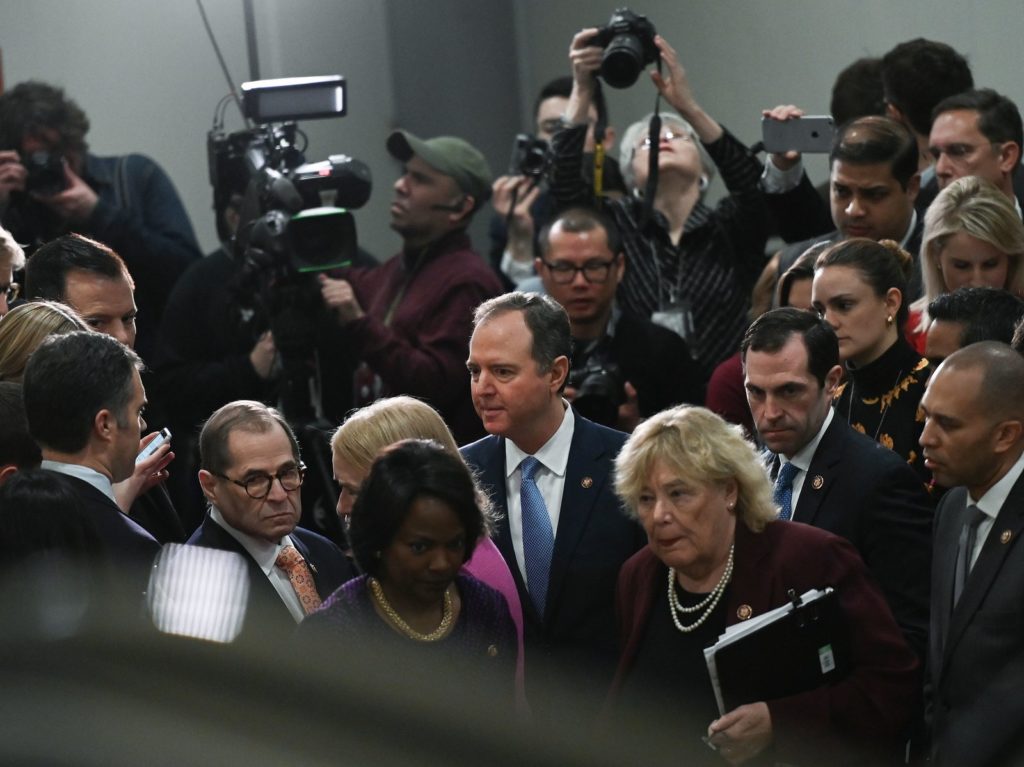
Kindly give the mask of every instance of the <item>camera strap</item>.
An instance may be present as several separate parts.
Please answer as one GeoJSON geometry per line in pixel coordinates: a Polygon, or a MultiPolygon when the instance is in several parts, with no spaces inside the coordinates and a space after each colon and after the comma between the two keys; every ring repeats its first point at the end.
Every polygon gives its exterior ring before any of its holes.
{"type": "MultiPolygon", "coordinates": [[[[604,140],[607,128],[607,116],[598,109],[598,114],[594,129],[594,139],[595,145],[593,175],[593,184],[594,200],[598,205],[602,205],[603,193],[603,173],[605,162],[605,155],[604,140]]],[[[595,92],[595,105],[603,102],[600,81],[595,78],[594,82],[595,92]]]]}
{"type": "Polygon", "coordinates": [[[649,148],[648,160],[649,164],[647,181],[644,193],[643,206],[640,223],[642,229],[646,228],[652,219],[653,213],[653,205],[658,183],[660,145],[661,121],[659,110],[660,106],[660,93],[656,101],[655,110],[650,122],[648,134],[649,148]]]}

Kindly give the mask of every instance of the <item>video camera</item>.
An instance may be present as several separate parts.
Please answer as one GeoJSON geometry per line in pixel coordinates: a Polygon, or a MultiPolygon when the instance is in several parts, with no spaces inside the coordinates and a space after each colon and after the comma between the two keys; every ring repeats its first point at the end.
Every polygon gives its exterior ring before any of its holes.
{"type": "Polygon", "coordinates": [[[356,231],[350,210],[360,208],[369,198],[373,182],[367,165],[346,155],[333,155],[321,162],[305,163],[305,138],[293,120],[341,116],[347,112],[344,77],[330,76],[256,81],[242,84],[244,114],[259,126],[227,135],[215,130],[208,135],[209,170],[221,238],[230,239],[221,213],[234,203],[240,217],[233,254],[246,268],[274,268],[283,277],[295,272],[323,270],[350,262],[357,249],[356,231]]]}

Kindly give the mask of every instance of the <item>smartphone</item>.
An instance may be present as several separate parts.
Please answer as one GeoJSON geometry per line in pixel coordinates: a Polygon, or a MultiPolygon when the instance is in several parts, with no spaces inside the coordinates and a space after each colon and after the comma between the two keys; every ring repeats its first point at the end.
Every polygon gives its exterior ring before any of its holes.
{"type": "Polygon", "coordinates": [[[777,120],[767,117],[762,117],[762,134],[765,151],[772,153],[779,153],[793,151],[804,153],[830,153],[835,129],[833,117],[826,115],[818,116],[805,116],[783,121],[777,120]]]}
{"type": "Polygon", "coordinates": [[[171,431],[167,428],[163,428],[158,434],[138,455],[135,462],[138,464],[151,456],[165,443],[171,438],[171,431]]]}

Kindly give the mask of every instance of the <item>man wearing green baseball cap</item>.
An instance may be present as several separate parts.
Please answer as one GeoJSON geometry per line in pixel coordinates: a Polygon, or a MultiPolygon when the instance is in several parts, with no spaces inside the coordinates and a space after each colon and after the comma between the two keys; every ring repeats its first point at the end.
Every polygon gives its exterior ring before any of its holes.
{"type": "Polygon", "coordinates": [[[447,135],[423,140],[406,131],[394,131],[387,140],[388,153],[404,164],[404,172],[394,184],[394,195],[390,206],[391,226],[403,239],[403,251],[374,270],[351,268],[337,278],[320,275],[323,302],[333,310],[362,361],[355,383],[356,404],[367,404],[384,395],[409,394],[424,399],[441,413],[461,444],[484,434],[470,400],[469,381],[465,368],[473,311],[479,303],[502,292],[500,282],[482,258],[473,250],[466,230],[474,214],[491,194],[491,174],[484,156],[465,140],[447,135]]]}

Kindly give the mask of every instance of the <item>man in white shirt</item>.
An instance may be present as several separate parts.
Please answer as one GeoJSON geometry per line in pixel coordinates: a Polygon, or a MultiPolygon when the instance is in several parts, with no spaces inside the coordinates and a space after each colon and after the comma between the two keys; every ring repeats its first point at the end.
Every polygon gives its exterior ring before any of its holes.
{"type": "Polygon", "coordinates": [[[926,491],[914,471],[900,456],[850,427],[831,409],[832,398],[842,376],[836,334],[829,325],[814,313],[787,307],[769,311],[752,323],[741,344],[747,396],[759,438],[771,453],[769,462],[782,517],[825,529],[852,542],[881,586],[894,615],[913,650],[924,657],[928,624],[932,505],[926,491]]]}
{"type": "Polygon", "coordinates": [[[583,721],[596,714],[611,678],[617,654],[613,602],[619,566],[647,541],[640,527],[623,513],[612,488],[611,466],[627,435],[596,424],[574,413],[562,396],[570,364],[571,342],[569,317],[552,297],[512,292],[483,303],[476,310],[468,362],[474,406],[490,436],[463,448],[463,455],[502,514],[495,541],[513,572],[524,608],[527,693],[534,714],[541,718],[573,716],[583,721]],[[584,692],[579,707],[559,706],[556,689],[559,681],[584,692]]]}
{"type": "Polygon", "coordinates": [[[985,765],[1022,764],[1024,755],[1024,629],[1024,548],[1020,541],[1024,523],[1024,379],[1024,358],[999,342],[979,342],[952,353],[933,374],[921,404],[927,421],[920,439],[928,466],[939,483],[953,488],[943,497],[936,514],[932,580],[929,705],[934,765],[985,765]]]}
{"type": "Polygon", "coordinates": [[[322,536],[296,526],[301,516],[301,487],[305,471],[294,434],[280,413],[257,401],[238,400],[223,406],[208,419],[200,435],[200,483],[210,506],[202,524],[189,540],[191,544],[241,553],[249,566],[252,608],[261,611],[258,620],[245,622],[248,629],[255,622],[265,628],[271,624],[283,633],[290,630],[339,586],[357,573],[338,547],[322,536]]]}

